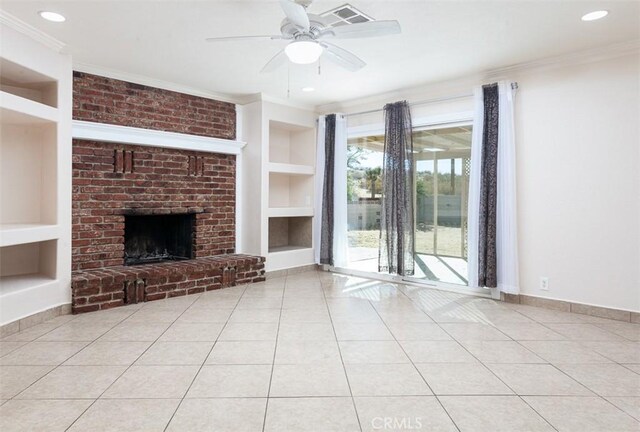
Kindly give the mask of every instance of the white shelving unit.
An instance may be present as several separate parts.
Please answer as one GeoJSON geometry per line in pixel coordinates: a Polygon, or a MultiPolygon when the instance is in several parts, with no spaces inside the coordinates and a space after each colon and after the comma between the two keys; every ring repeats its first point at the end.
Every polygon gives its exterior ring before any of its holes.
{"type": "Polygon", "coordinates": [[[12,246],[27,243],[39,242],[57,239],[59,238],[60,231],[58,225],[36,224],[2,224],[0,227],[1,238],[0,236],[0,247],[12,246]]]}
{"type": "Polygon", "coordinates": [[[274,208],[269,208],[268,213],[269,218],[279,217],[309,217],[313,216],[313,207],[276,207],[274,208]]]}
{"type": "Polygon", "coordinates": [[[269,163],[269,172],[272,173],[284,174],[294,176],[311,176],[315,174],[315,169],[313,166],[279,163],[269,163]]]}
{"type": "Polygon", "coordinates": [[[72,73],[70,57],[31,38],[23,25],[12,26],[6,22],[0,28],[0,112],[0,326],[70,302],[71,252],[71,81],[72,73]]]}
{"type": "Polygon", "coordinates": [[[316,116],[314,112],[263,101],[259,101],[243,106],[240,111],[243,118],[243,140],[247,141],[243,162],[243,207],[242,228],[244,232],[242,246],[243,252],[259,254],[267,257],[266,266],[267,271],[280,270],[314,264],[313,248],[314,242],[312,224],[313,219],[314,185],[316,145],[316,116]]]}
{"type": "Polygon", "coordinates": [[[57,122],[58,114],[58,109],[3,91],[0,91],[0,115],[3,119],[3,123],[10,124],[18,124],[25,125],[55,123],[57,122]]]}

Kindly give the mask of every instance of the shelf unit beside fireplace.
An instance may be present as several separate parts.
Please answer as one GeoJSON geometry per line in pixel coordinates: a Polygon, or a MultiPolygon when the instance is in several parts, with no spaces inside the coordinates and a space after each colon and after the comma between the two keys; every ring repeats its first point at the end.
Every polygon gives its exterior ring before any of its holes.
{"type": "Polygon", "coordinates": [[[70,302],[70,222],[71,143],[70,134],[71,112],[71,65],[70,58],[33,40],[4,23],[0,28],[0,35],[4,42],[0,48],[0,121],[1,129],[0,154],[0,325],[70,302]]]}
{"type": "Polygon", "coordinates": [[[267,214],[268,238],[268,250],[267,263],[268,269],[279,269],[309,264],[313,264],[313,233],[312,224],[313,212],[315,149],[315,118],[309,117],[305,122],[285,116],[276,114],[269,119],[268,174],[268,202],[269,206],[267,214]]]}
{"type": "Polygon", "coordinates": [[[316,114],[312,111],[266,101],[257,101],[243,107],[243,140],[247,141],[243,166],[245,195],[243,223],[245,232],[242,251],[266,256],[266,271],[273,271],[313,264],[313,215],[316,145],[316,114]],[[257,209],[254,203],[261,203],[257,209]]]}

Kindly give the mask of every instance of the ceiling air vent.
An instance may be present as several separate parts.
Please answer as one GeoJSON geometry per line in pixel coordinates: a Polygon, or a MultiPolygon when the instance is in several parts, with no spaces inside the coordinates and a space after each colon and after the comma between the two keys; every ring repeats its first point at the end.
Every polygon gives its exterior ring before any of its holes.
{"type": "Polygon", "coordinates": [[[322,17],[326,18],[330,26],[336,26],[373,21],[373,18],[365,14],[349,4],[346,4],[321,14],[322,17]]]}

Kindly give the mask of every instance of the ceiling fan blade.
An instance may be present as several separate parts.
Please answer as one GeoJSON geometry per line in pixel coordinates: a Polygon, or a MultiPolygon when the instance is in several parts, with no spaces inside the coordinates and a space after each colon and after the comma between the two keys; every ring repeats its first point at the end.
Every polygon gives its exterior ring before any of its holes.
{"type": "Polygon", "coordinates": [[[261,73],[268,73],[273,71],[281,66],[286,63],[287,57],[284,51],[285,50],[281,50],[267,62],[260,72],[261,73]]]}
{"type": "Polygon", "coordinates": [[[350,52],[330,43],[322,42],[320,43],[325,49],[325,53],[330,60],[342,67],[350,71],[354,72],[360,69],[366,65],[366,63],[355,55],[350,52]]]}
{"type": "Polygon", "coordinates": [[[231,41],[231,42],[247,40],[264,39],[275,40],[284,38],[280,35],[256,35],[254,36],[243,36],[221,37],[214,37],[204,39],[208,42],[224,42],[231,41]]]}
{"type": "Polygon", "coordinates": [[[283,10],[289,21],[302,30],[306,32],[310,31],[310,22],[305,8],[301,4],[296,3],[292,0],[280,0],[280,4],[283,10]]]}
{"type": "Polygon", "coordinates": [[[339,26],[326,29],[321,33],[321,37],[329,36],[328,37],[343,39],[376,37],[397,34],[401,33],[401,29],[398,21],[392,20],[383,20],[381,21],[373,21],[339,26]]]}

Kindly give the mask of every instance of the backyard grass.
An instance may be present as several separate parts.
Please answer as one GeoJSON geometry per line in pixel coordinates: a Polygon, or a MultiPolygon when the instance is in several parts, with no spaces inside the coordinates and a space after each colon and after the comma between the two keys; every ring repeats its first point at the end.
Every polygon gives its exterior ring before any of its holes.
{"type": "MultiPolygon", "coordinates": [[[[461,240],[461,228],[438,226],[438,242],[437,253],[440,255],[457,256],[461,256],[462,247],[461,240]]],[[[360,230],[358,231],[348,231],[349,247],[378,248],[380,232],[377,230],[360,230]]],[[[416,231],[415,248],[416,252],[421,253],[434,254],[434,232],[431,226],[427,231],[416,231]]]]}

